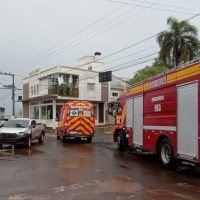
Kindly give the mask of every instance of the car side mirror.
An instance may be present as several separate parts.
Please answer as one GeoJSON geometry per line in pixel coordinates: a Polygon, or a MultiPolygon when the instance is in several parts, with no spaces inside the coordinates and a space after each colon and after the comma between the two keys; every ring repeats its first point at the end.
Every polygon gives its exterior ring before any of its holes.
{"type": "Polygon", "coordinates": [[[32,124],[28,127],[33,128],[37,127],[36,126],[35,124],[32,124]]]}

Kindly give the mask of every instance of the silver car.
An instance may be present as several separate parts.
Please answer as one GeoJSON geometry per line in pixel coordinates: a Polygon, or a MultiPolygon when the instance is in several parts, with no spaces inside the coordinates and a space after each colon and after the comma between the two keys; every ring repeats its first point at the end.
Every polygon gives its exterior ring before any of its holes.
{"type": "Polygon", "coordinates": [[[44,139],[45,131],[45,126],[42,124],[38,124],[37,125],[36,120],[28,118],[15,118],[7,121],[1,129],[0,127],[0,147],[2,147],[2,144],[9,144],[13,145],[18,144],[23,144],[27,147],[30,148],[31,146],[31,141],[36,140],[36,139],[41,143],[43,143],[44,139]]]}

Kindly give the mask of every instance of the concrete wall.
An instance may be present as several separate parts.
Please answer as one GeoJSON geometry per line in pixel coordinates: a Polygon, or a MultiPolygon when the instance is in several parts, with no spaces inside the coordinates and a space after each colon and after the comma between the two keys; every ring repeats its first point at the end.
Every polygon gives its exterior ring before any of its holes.
{"type": "Polygon", "coordinates": [[[23,102],[23,114],[22,112],[23,117],[28,118],[29,118],[29,102],[23,102]]]}
{"type": "Polygon", "coordinates": [[[23,86],[23,100],[28,100],[29,98],[29,83],[25,83],[23,86]]]}

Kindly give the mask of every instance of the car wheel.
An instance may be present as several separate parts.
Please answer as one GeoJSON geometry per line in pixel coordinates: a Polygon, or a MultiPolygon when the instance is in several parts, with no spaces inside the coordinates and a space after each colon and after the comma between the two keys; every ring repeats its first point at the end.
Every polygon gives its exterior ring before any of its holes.
{"type": "Polygon", "coordinates": [[[87,137],[87,143],[91,143],[92,141],[92,137],[87,137]]]}
{"type": "Polygon", "coordinates": [[[38,140],[41,145],[44,141],[44,135],[43,132],[38,140]]]}
{"type": "Polygon", "coordinates": [[[160,143],[158,151],[159,160],[162,166],[166,168],[171,168],[173,165],[174,164],[173,149],[171,142],[166,138],[164,139],[160,142],[160,143]]]}

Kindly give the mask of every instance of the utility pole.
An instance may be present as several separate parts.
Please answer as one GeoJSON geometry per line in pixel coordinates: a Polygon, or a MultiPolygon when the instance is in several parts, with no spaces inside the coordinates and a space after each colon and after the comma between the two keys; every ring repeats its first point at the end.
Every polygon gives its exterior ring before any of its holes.
{"type": "Polygon", "coordinates": [[[14,74],[12,74],[12,94],[13,108],[13,116],[15,116],[15,89],[14,78],[14,74]]]}
{"type": "Polygon", "coordinates": [[[12,115],[15,116],[15,90],[22,90],[20,89],[16,89],[15,86],[15,78],[14,80],[15,76],[16,75],[9,73],[6,72],[4,73],[0,71],[1,76],[2,75],[5,75],[12,76],[12,85],[4,85],[3,84],[4,88],[0,88],[1,89],[11,89],[12,91],[12,115]]]}

